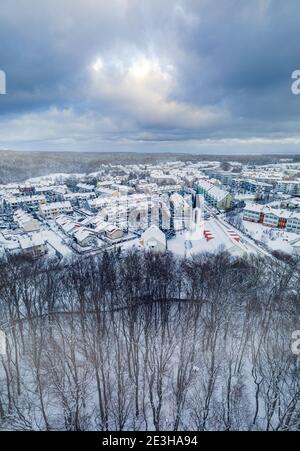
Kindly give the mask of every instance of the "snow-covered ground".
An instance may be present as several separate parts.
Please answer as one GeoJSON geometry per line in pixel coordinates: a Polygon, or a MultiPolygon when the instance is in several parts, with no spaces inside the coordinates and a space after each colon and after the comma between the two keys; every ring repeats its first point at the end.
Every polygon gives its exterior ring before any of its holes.
{"type": "Polygon", "coordinates": [[[57,235],[54,231],[50,230],[45,230],[40,232],[40,234],[45,241],[53,248],[63,257],[69,257],[72,255],[72,251],[70,247],[65,244],[59,235],[57,235]]]}
{"type": "Polygon", "coordinates": [[[256,240],[260,241],[271,249],[280,251],[291,254],[293,251],[293,247],[288,243],[300,237],[297,234],[288,232],[278,229],[268,227],[261,224],[249,222],[250,221],[243,221],[243,225],[246,233],[248,233],[256,240]]]}
{"type": "Polygon", "coordinates": [[[48,185],[54,184],[58,182],[59,181],[60,183],[66,181],[70,176],[75,177],[79,179],[83,178],[86,175],[82,173],[71,173],[73,174],[67,173],[55,173],[51,174],[27,179],[25,183],[31,183],[35,184],[40,183],[42,184],[45,183],[48,185]]]}
{"type": "Polygon", "coordinates": [[[177,233],[176,237],[168,241],[168,249],[176,255],[189,256],[199,253],[205,253],[203,252],[213,253],[217,252],[222,248],[234,255],[239,255],[241,256],[253,252],[253,249],[248,249],[241,241],[240,243],[231,238],[226,228],[214,218],[205,221],[204,229],[211,233],[212,239],[207,241],[203,234],[203,232],[199,234],[198,239],[191,238],[188,233],[184,232],[177,233]]]}

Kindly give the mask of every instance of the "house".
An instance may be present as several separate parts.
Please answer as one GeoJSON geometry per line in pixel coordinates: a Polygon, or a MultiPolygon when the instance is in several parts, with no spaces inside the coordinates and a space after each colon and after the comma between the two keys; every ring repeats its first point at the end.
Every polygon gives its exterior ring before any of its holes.
{"type": "Polygon", "coordinates": [[[80,228],[74,232],[73,236],[78,244],[81,246],[85,247],[94,245],[96,241],[96,237],[94,233],[93,234],[90,230],[80,227],[82,228],[80,228]]]}
{"type": "Polygon", "coordinates": [[[87,192],[85,193],[93,192],[95,190],[95,186],[90,184],[82,183],[78,183],[76,186],[79,191],[82,192],[87,192]]]}
{"type": "Polygon", "coordinates": [[[46,254],[47,250],[46,242],[45,241],[41,236],[40,234],[35,234],[30,237],[23,237],[19,238],[19,243],[21,251],[23,255],[31,257],[36,258],[40,257],[46,254]]]}
{"type": "Polygon", "coordinates": [[[22,231],[27,232],[32,232],[39,231],[40,229],[40,223],[29,214],[24,211],[20,209],[18,209],[15,213],[13,217],[15,222],[22,231]]]}
{"type": "Polygon", "coordinates": [[[69,222],[70,222],[70,218],[69,217],[64,215],[61,215],[57,217],[55,221],[57,225],[58,225],[61,229],[63,225],[69,222]]]}
{"type": "Polygon", "coordinates": [[[151,182],[157,183],[160,184],[166,184],[170,185],[175,184],[178,182],[178,178],[175,176],[169,174],[165,174],[163,171],[159,170],[156,170],[151,172],[150,177],[151,182]]]}
{"type": "Polygon", "coordinates": [[[18,240],[11,237],[8,238],[6,237],[1,233],[0,234],[0,248],[3,248],[5,252],[6,251],[11,254],[16,255],[20,253],[20,244],[18,240]]]}
{"type": "Polygon", "coordinates": [[[279,180],[276,184],[275,188],[276,192],[281,192],[287,194],[293,195],[295,196],[300,195],[300,181],[296,181],[279,180]]]}
{"type": "Polygon", "coordinates": [[[94,199],[96,198],[96,194],[93,192],[78,192],[76,193],[70,193],[62,194],[61,196],[62,200],[67,201],[69,201],[76,204],[79,202],[85,202],[90,199],[94,199]]]}
{"type": "Polygon", "coordinates": [[[106,228],[105,233],[107,238],[108,238],[111,240],[115,240],[119,239],[123,237],[123,231],[119,228],[116,226],[112,225],[108,225],[106,228]]]}
{"type": "Polygon", "coordinates": [[[288,198],[290,199],[286,199],[281,202],[281,206],[282,208],[295,209],[299,209],[300,211],[300,198],[288,198]]]}
{"type": "Polygon", "coordinates": [[[238,187],[241,189],[251,193],[260,194],[270,194],[273,188],[273,185],[267,183],[254,180],[250,180],[236,179],[233,182],[233,186],[238,187]]]}
{"type": "Polygon", "coordinates": [[[75,231],[80,229],[81,228],[80,224],[75,223],[75,222],[70,220],[61,226],[62,229],[65,234],[71,236],[75,233],[75,231]]]}
{"type": "Polygon", "coordinates": [[[72,236],[77,229],[78,231],[81,227],[81,225],[75,222],[67,216],[62,215],[56,218],[56,223],[63,232],[67,235],[72,236]]]}
{"type": "Polygon", "coordinates": [[[156,252],[165,252],[166,250],[166,239],[165,234],[155,225],[151,225],[141,236],[140,244],[146,249],[156,252]]]}

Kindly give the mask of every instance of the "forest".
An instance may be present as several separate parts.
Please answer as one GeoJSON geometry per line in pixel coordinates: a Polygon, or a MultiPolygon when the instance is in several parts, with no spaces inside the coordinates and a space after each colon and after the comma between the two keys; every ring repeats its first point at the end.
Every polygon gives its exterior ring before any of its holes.
{"type": "Polygon", "coordinates": [[[300,360],[291,350],[291,338],[294,330],[300,329],[300,262],[297,258],[282,260],[252,257],[245,260],[233,259],[221,250],[216,254],[201,254],[188,259],[174,257],[170,252],[163,255],[131,251],[124,255],[117,252],[105,252],[97,257],[75,260],[62,267],[54,261],[13,258],[0,261],[0,328],[3,332],[6,350],[0,357],[0,430],[77,431],[157,431],[264,430],[269,431],[300,430],[300,360]]]}
{"type": "Polygon", "coordinates": [[[53,173],[92,173],[98,171],[102,165],[117,164],[123,165],[138,164],[155,164],[159,162],[174,161],[190,161],[195,163],[201,161],[213,161],[217,160],[225,164],[232,160],[237,161],[243,164],[263,164],[278,163],[281,158],[289,158],[294,162],[300,162],[300,155],[277,154],[263,155],[259,154],[255,155],[211,155],[180,153],[156,153],[122,152],[109,152],[99,148],[99,152],[88,152],[54,151],[50,152],[44,151],[12,151],[0,149],[0,184],[22,182],[29,178],[43,176],[53,173]]]}

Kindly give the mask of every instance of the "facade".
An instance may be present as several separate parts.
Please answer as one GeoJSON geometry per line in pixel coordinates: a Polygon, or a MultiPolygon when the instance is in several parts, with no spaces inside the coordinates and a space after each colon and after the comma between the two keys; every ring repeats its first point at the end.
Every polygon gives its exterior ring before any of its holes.
{"type": "Polygon", "coordinates": [[[123,237],[123,231],[117,227],[113,225],[108,225],[110,226],[107,226],[105,231],[106,237],[110,239],[111,240],[115,240],[119,239],[123,237]]]}
{"type": "Polygon", "coordinates": [[[33,237],[23,237],[19,238],[19,243],[21,251],[22,254],[29,257],[36,258],[40,257],[46,254],[47,250],[47,248],[45,240],[38,234],[35,234],[31,236],[33,237]]]}
{"type": "Polygon", "coordinates": [[[93,233],[89,230],[84,228],[80,228],[74,232],[73,236],[78,244],[81,246],[85,247],[94,245],[96,240],[96,237],[94,233],[93,233]]]}
{"type": "Polygon", "coordinates": [[[275,186],[275,191],[277,192],[281,192],[285,194],[296,195],[294,196],[300,195],[300,181],[293,181],[281,180],[277,182],[275,186]]]}
{"type": "Polygon", "coordinates": [[[234,185],[248,192],[258,194],[270,194],[273,188],[273,185],[268,183],[252,180],[243,180],[239,179],[234,182],[234,185]]]}
{"type": "Polygon", "coordinates": [[[243,218],[245,221],[249,221],[262,224],[266,226],[285,230],[289,232],[300,234],[300,213],[277,209],[260,205],[255,204],[245,207],[243,214],[243,218]]]}
{"type": "Polygon", "coordinates": [[[71,204],[68,200],[64,202],[56,202],[45,205],[41,205],[39,209],[39,211],[42,217],[46,219],[54,219],[60,215],[65,214],[69,214],[73,212],[73,209],[71,204]]]}
{"type": "Polygon", "coordinates": [[[15,209],[23,207],[31,208],[36,210],[38,209],[40,205],[45,205],[47,201],[44,195],[35,195],[31,196],[9,196],[4,198],[4,205],[8,208],[15,209]]]}
{"type": "Polygon", "coordinates": [[[171,223],[171,228],[177,231],[188,229],[190,228],[192,215],[192,205],[189,204],[184,197],[177,193],[175,193],[170,196],[171,223]]]}
{"type": "Polygon", "coordinates": [[[291,216],[287,219],[286,227],[286,231],[300,234],[300,214],[298,213],[291,216]]]}
{"type": "Polygon", "coordinates": [[[245,207],[244,211],[243,212],[243,219],[247,221],[258,223],[263,223],[264,219],[264,216],[263,209],[260,205],[254,204],[253,205],[245,207]]]}
{"type": "Polygon", "coordinates": [[[204,179],[198,181],[197,186],[197,190],[198,194],[203,194],[204,197],[208,204],[212,206],[221,210],[227,210],[231,208],[233,203],[233,197],[230,193],[219,188],[208,181],[204,179]]]}

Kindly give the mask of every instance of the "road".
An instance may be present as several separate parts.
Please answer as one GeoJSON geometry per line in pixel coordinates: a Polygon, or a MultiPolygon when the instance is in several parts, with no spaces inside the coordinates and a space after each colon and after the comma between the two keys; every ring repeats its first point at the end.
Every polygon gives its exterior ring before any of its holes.
{"type": "Polygon", "coordinates": [[[247,247],[249,248],[249,250],[265,257],[266,256],[273,258],[275,257],[271,254],[271,253],[267,251],[262,247],[258,245],[251,239],[238,229],[226,221],[214,212],[212,208],[207,205],[205,205],[205,210],[212,216],[213,216],[217,223],[222,229],[224,232],[224,228],[228,230],[234,230],[242,239],[243,244],[247,247]]]}

